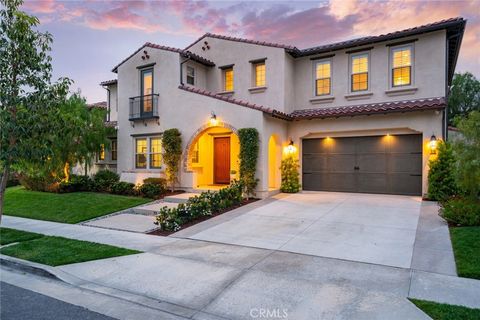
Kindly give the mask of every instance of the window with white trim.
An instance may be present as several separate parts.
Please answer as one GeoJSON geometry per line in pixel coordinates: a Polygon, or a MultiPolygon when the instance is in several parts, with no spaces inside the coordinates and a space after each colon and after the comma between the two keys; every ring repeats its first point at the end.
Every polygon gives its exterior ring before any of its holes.
{"type": "Polygon", "coordinates": [[[138,138],[140,139],[136,139],[135,158],[135,167],[138,168],[147,168],[147,139],[145,138],[138,138]]]}
{"type": "Polygon", "coordinates": [[[331,60],[326,60],[315,63],[315,96],[330,95],[331,93],[331,60]]]}
{"type": "Polygon", "coordinates": [[[392,83],[392,87],[408,86],[412,84],[412,46],[404,46],[406,47],[391,48],[391,59],[392,67],[391,65],[392,83]]]}
{"type": "Polygon", "coordinates": [[[191,85],[195,85],[195,69],[193,67],[189,66],[187,66],[186,80],[187,84],[191,85]]]}
{"type": "Polygon", "coordinates": [[[362,54],[352,55],[351,58],[351,80],[350,78],[351,86],[351,92],[366,91],[368,90],[369,82],[369,56],[367,52],[362,54]]]}
{"type": "Polygon", "coordinates": [[[161,167],[162,156],[161,155],[161,138],[159,137],[153,137],[155,138],[150,138],[150,148],[149,152],[150,162],[150,168],[154,168],[157,169],[161,167]]]}
{"type": "Polygon", "coordinates": [[[135,167],[138,169],[157,169],[161,168],[162,164],[162,158],[161,149],[162,151],[161,137],[156,136],[154,137],[144,137],[135,139],[135,167]]]}

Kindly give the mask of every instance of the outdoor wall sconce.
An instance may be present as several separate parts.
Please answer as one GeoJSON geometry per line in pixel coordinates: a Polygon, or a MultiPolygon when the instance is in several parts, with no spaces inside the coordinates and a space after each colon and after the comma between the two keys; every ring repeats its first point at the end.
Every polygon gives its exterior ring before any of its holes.
{"type": "Polygon", "coordinates": [[[285,150],[287,154],[294,154],[296,152],[296,148],[292,139],[290,139],[288,146],[285,147],[285,150]]]}
{"type": "Polygon", "coordinates": [[[218,121],[215,113],[212,110],[210,119],[210,123],[212,126],[216,126],[218,123],[218,121]]]}
{"type": "Polygon", "coordinates": [[[437,144],[437,139],[435,135],[433,134],[431,137],[429,144],[430,151],[430,155],[431,153],[432,155],[436,154],[437,144]]]}

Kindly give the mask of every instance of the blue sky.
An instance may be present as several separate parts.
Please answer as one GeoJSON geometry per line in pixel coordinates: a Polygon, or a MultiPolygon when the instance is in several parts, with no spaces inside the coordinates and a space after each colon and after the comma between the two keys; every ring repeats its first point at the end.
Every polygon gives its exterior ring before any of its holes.
{"type": "Polygon", "coordinates": [[[369,35],[376,35],[458,16],[468,19],[467,27],[456,71],[470,71],[480,78],[480,12],[477,0],[459,1],[371,1],[349,0],[307,1],[159,1],[69,1],[46,0],[42,1],[26,1],[23,6],[24,10],[39,17],[41,22],[40,30],[52,32],[54,39],[52,50],[54,77],[67,76],[75,81],[72,90],[80,90],[90,103],[105,100],[105,91],[98,85],[102,81],[116,78],[110,69],[146,42],[183,48],[206,32],[209,32],[294,45],[302,48],[369,35]]]}

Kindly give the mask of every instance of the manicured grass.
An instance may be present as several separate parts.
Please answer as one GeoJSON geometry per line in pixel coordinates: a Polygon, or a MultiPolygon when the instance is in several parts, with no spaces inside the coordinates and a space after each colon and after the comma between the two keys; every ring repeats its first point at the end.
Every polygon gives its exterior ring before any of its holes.
{"type": "Polygon", "coordinates": [[[66,223],[76,223],[132,207],[151,201],[150,199],[135,197],[89,192],[80,192],[60,194],[31,191],[27,190],[20,186],[6,188],[4,212],[7,215],[66,223]]]}
{"type": "Polygon", "coordinates": [[[4,245],[17,242],[21,242],[36,239],[42,237],[43,237],[43,235],[35,233],[27,232],[24,231],[7,228],[0,228],[0,245],[4,245]]]}
{"type": "Polygon", "coordinates": [[[114,257],[140,253],[139,251],[90,242],[70,239],[60,237],[44,236],[40,235],[40,238],[26,241],[6,247],[0,249],[0,253],[6,255],[18,258],[52,266],[56,266],[94,260],[114,257]]]}
{"type": "Polygon", "coordinates": [[[457,269],[458,275],[462,277],[480,279],[480,227],[451,227],[450,230],[451,238],[457,269]]]}
{"type": "Polygon", "coordinates": [[[410,299],[415,305],[431,317],[432,319],[437,320],[476,320],[480,319],[480,309],[473,309],[461,306],[452,305],[444,304],[421,300],[414,299],[410,299]]]}

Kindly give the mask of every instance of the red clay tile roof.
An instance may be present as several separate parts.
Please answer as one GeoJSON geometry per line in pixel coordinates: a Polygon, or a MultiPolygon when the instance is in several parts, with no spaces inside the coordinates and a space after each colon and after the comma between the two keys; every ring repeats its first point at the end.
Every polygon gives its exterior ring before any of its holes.
{"type": "Polygon", "coordinates": [[[98,102],[90,104],[87,104],[87,107],[90,108],[107,108],[107,102],[105,101],[101,101],[103,102],[98,102]]]}
{"type": "Polygon", "coordinates": [[[183,85],[179,85],[179,89],[213,98],[220,100],[252,109],[264,112],[274,117],[286,120],[291,120],[291,117],[287,114],[269,107],[264,106],[255,104],[223,95],[218,94],[205,90],[193,87],[183,85]]]}
{"type": "Polygon", "coordinates": [[[340,117],[366,115],[391,113],[398,112],[418,111],[427,110],[436,110],[445,108],[445,100],[442,96],[437,98],[411,100],[407,100],[392,102],[378,103],[357,105],[338,107],[297,110],[289,115],[295,120],[334,118],[340,117]]]}
{"type": "Polygon", "coordinates": [[[192,59],[192,60],[205,65],[208,66],[215,66],[215,64],[211,61],[189,51],[177,48],[159,45],[148,42],[147,42],[129,56],[123,60],[112,69],[112,72],[117,72],[117,68],[136,54],[144,48],[147,47],[163,50],[174,52],[178,53],[184,57],[186,57],[192,59]]]}
{"type": "Polygon", "coordinates": [[[287,50],[298,50],[296,47],[289,45],[280,44],[254,40],[234,37],[221,35],[210,33],[206,33],[202,36],[185,48],[185,50],[187,50],[194,45],[200,41],[207,37],[220,39],[225,40],[240,42],[251,44],[266,46],[286,49],[287,50]]]}
{"type": "Polygon", "coordinates": [[[107,86],[112,85],[117,83],[117,79],[113,79],[111,80],[107,80],[100,83],[101,86],[107,86]]]}

